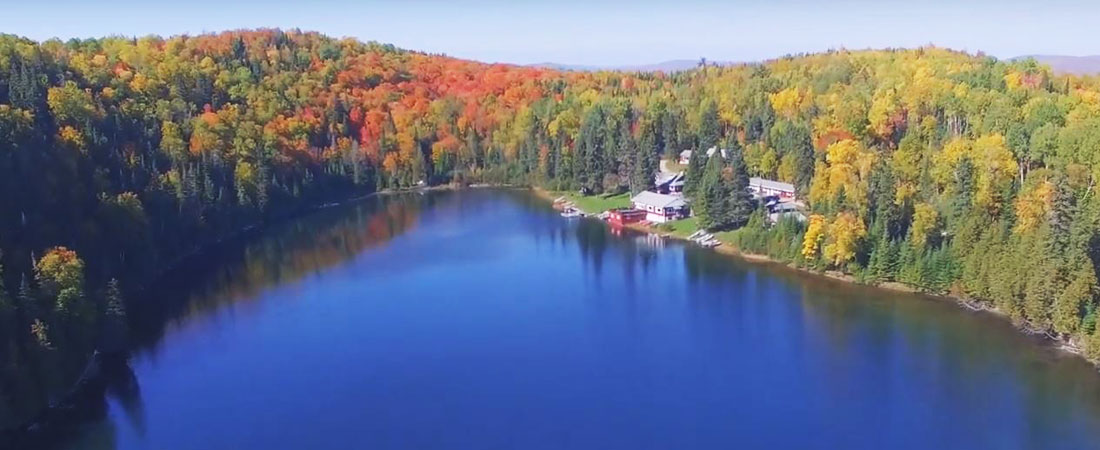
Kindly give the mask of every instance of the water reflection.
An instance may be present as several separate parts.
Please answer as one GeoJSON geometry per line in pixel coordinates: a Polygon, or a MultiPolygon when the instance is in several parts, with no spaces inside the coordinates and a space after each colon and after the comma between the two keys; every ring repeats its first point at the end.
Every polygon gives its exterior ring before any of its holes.
{"type": "MultiPolygon", "coordinates": [[[[1100,386],[1095,368],[1079,358],[1058,351],[1048,342],[1021,334],[1006,321],[989,313],[965,311],[945,300],[911,294],[891,293],[820,278],[772,265],[750,265],[708,251],[685,250],[683,263],[690,280],[736,290],[741,303],[756,303],[757,313],[747,318],[746,323],[766,323],[782,316],[774,309],[792,306],[785,297],[798,298],[800,322],[780,327],[780,334],[801,336],[804,376],[815,380],[826,396],[820,407],[844,403],[849,414],[861,405],[869,412],[850,433],[867,435],[869,440],[886,444],[891,436],[908,435],[934,441],[944,447],[954,447],[958,436],[968,435],[985,448],[1090,448],[1096,445],[1100,426],[1100,386]],[[963,407],[987,412],[964,418],[948,413],[963,407]]],[[[701,301],[697,304],[715,313],[715,304],[701,301]]]]}
{"type": "MultiPolygon", "coordinates": [[[[162,280],[148,289],[142,300],[131,307],[130,316],[134,353],[156,357],[156,350],[168,328],[228,305],[242,306],[241,302],[255,301],[265,289],[299,280],[345,262],[368,249],[380,246],[415,227],[421,208],[430,208],[439,198],[424,199],[413,195],[382,195],[365,198],[348,205],[326,208],[298,219],[279,224],[263,231],[260,236],[246,237],[227,242],[183,263],[162,280]]],[[[89,400],[81,402],[84,412],[76,425],[77,430],[57,430],[60,441],[48,445],[66,447],[65,437],[74,433],[79,436],[79,448],[116,449],[116,425],[105,421],[108,398],[118,405],[127,428],[144,436],[146,419],[139,381],[126,360],[110,359],[103,363],[103,389],[93,391],[89,400]]],[[[248,312],[247,307],[234,312],[248,312]]]]}
{"type": "Polygon", "coordinates": [[[305,217],[198,260],[154,292],[166,295],[139,322],[160,324],[141,329],[138,372],[112,377],[110,419],[94,423],[76,448],[208,447],[375,448],[882,448],[1088,448],[1100,438],[1100,378],[1090,366],[1020,334],[998,318],[963,311],[943,301],[852,286],[768,265],[751,264],[693,246],[629,230],[614,230],[595,220],[564,220],[544,202],[521,190],[381,197],[305,217]],[[189,407],[201,397],[208,409],[189,407]]]}
{"type": "Polygon", "coordinates": [[[132,312],[132,323],[140,348],[155,346],[169,324],[185,321],[190,317],[227,304],[251,301],[262,298],[256,294],[270,287],[296,281],[346,261],[368,249],[382,245],[416,226],[419,211],[441,200],[437,195],[427,199],[414,195],[382,195],[369,197],[349,205],[324,209],[300,219],[280,224],[264,231],[262,238],[232,242],[188,261],[159,284],[150,289],[147,301],[139,303],[132,312]]]}

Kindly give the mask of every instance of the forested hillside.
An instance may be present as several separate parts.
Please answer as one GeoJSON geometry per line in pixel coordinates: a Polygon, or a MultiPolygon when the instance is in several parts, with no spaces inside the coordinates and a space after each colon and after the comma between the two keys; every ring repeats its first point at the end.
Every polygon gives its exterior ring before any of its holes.
{"type": "MultiPolygon", "coordinates": [[[[686,149],[729,148],[731,171],[711,166],[710,177],[740,177],[739,172],[792,182],[815,211],[807,226],[785,222],[767,228],[758,214],[732,236],[747,249],[820,270],[840,269],[871,283],[897,281],[931,292],[951,292],[1002,311],[1028,329],[1068,338],[1097,357],[1095,315],[1098,206],[1093,191],[1100,172],[1100,86],[1091,79],[1057,77],[1031,61],[1007,62],[940,49],[838,52],[785,58],[759,65],[711,67],[676,73],[580,73],[473,62],[307,33],[264,30],[186,37],[33,42],[12,36],[0,36],[0,257],[0,428],[22,421],[73,382],[91,349],[118,346],[127,321],[122,293],[144,285],[178,258],[232,233],[313,205],[377,190],[456,181],[512,182],[595,192],[639,190],[651,185],[658,160],[686,149]]],[[[700,163],[688,175],[703,179],[700,163]]]]}

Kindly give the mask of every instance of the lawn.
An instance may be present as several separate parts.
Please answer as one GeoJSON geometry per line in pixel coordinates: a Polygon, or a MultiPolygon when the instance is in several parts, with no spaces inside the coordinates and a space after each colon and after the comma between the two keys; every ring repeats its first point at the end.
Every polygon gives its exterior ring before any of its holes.
{"type": "Polygon", "coordinates": [[[689,217],[689,218],[668,222],[659,226],[662,229],[671,232],[673,235],[681,237],[686,237],[698,230],[698,217],[689,217]]]}
{"type": "Polygon", "coordinates": [[[686,171],[687,167],[688,166],[679,164],[678,160],[674,158],[670,158],[665,161],[665,169],[669,172],[677,172],[686,171]]]}
{"type": "Polygon", "coordinates": [[[603,212],[610,209],[631,207],[630,193],[611,195],[600,194],[588,196],[583,196],[574,192],[553,192],[554,196],[564,196],[574,203],[579,209],[587,213],[596,214],[603,212]]]}

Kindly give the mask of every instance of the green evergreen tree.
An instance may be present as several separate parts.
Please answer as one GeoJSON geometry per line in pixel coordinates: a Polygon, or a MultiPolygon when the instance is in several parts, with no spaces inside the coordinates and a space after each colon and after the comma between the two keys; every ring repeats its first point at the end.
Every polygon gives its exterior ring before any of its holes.
{"type": "Polygon", "coordinates": [[[697,150],[706,151],[717,146],[721,137],[721,132],[717,104],[713,101],[707,101],[704,105],[701,114],[698,137],[698,146],[697,150]]]}
{"type": "Polygon", "coordinates": [[[747,223],[756,208],[749,189],[749,176],[742,152],[738,149],[730,152],[730,160],[729,164],[730,174],[729,178],[723,178],[723,182],[728,184],[725,190],[729,193],[730,199],[729,223],[727,225],[731,227],[737,227],[747,223]]]}
{"type": "Polygon", "coordinates": [[[604,107],[598,104],[587,112],[582,122],[576,149],[576,157],[574,161],[574,170],[577,180],[583,189],[593,193],[602,191],[603,182],[606,133],[604,107]]]}
{"type": "Polygon", "coordinates": [[[126,339],[128,332],[126,309],[119,283],[117,279],[112,278],[109,282],[104,296],[106,305],[105,308],[105,318],[102,347],[103,351],[113,352],[125,350],[126,339]]]}
{"type": "Polygon", "coordinates": [[[657,163],[657,138],[655,129],[652,124],[646,123],[642,128],[639,145],[636,146],[630,159],[630,167],[629,184],[632,195],[647,190],[654,188],[654,176],[658,170],[657,163]]]}
{"type": "Polygon", "coordinates": [[[694,206],[699,217],[699,227],[709,230],[715,230],[728,227],[732,219],[732,208],[731,199],[732,193],[728,190],[729,184],[723,180],[723,173],[724,165],[717,155],[708,160],[702,179],[698,188],[698,194],[694,206]]]}
{"type": "Polygon", "coordinates": [[[683,191],[685,195],[692,196],[696,195],[704,175],[704,171],[707,165],[708,159],[703,151],[696,149],[691,153],[685,175],[683,191]]]}

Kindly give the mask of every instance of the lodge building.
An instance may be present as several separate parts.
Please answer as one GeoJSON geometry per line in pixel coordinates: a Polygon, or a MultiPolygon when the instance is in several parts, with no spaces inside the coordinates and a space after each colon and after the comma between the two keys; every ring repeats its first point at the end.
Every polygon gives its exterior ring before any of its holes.
{"type": "Polygon", "coordinates": [[[755,177],[750,178],[749,187],[752,192],[761,197],[777,196],[781,199],[786,200],[793,200],[795,197],[795,187],[791,184],[755,177]]]}
{"type": "Polygon", "coordinates": [[[690,213],[687,203],[682,196],[676,196],[647,191],[643,191],[635,196],[631,199],[634,209],[645,212],[647,221],[654,223],[662,223],[676,220],[688,217],[690,213]]]}

